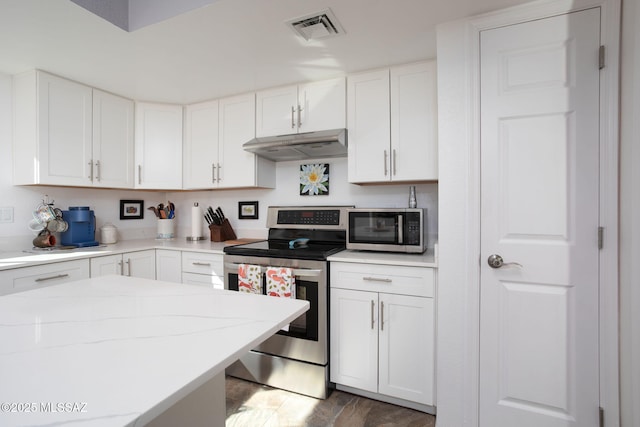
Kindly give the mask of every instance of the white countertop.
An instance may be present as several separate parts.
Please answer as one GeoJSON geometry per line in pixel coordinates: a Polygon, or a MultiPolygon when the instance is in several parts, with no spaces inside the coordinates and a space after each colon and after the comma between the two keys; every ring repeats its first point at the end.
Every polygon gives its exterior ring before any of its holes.
{"type": "Polygon", "coordinates": [[[144,424],[223,370],[240,356],[310,308],[307,301],[277,298],[120,276],[104,276],[0,297],[0,426],[39,425],[126,426],[144,424]],[[46,412],[47,404],[61,408],[61,412],[46,412]],[[7,408],[22,411],[7,413],[7,408]]]}
{"type": "MultiPolygon", "coordinates": [[[[0,271],[8,269],[38,265],[70,260],[117,254],[127,252],[151,249],[162,249],[223,254],[223,248],[232,244],[243,243],[239,240],[223,242],[212,242],[208,240],[190,242],[183,238],[177,238],[168,240],[155,239],[122,241],[115,244],[65,250],[44,251],[30,248],[20,251],[0,251],[0,271]]],[[[246,241],[254,241],[257,239],[246,239],[246,241]]]]}
{"type": "Polygon", "coordinates": [[[355,250],[348,250],[342,251],[329,257],[328,260],[332,262],[344,262],[392,265],[405,266],[422,267],[437,268],[437,257],[432,248],[421,254],[412,254],[385,252],[379,252],[355,250]]]}

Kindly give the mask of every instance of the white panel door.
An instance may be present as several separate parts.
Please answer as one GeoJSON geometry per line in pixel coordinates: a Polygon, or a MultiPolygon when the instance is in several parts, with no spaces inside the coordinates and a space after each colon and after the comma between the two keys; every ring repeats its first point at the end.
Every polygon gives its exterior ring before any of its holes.
{"type": "Polygon", "coordinates": [[[40,177],[39,182],[51,185],[67,185],[88,186],[92,184],[90,178],[92,128],[92,88],[68,80],[44,73],[38,73],[38,112],[40,143],[39,152],[40,177]]]}
{"type": "Polygon", "coordinates": [[[374,292],[366,292],[332,288],[330,299],[330,317],[331,321],[330,340],[331,347],[330,358],[330,380],[333,382],[373,392],[378,392],[378,294],[374,292]]]}
{"type": "Polygon", "coordinates": [[[255,137],[255,120],[256,102],[254,93],[249,93],[219,100],[219,133],[220,149],[219,154],[221,161],[217,168],[216,174],[218,187],[248,187],[255,186],[257,182],[257,160],[255,154],[245,151],[242,145],[255,137]]]}
{"type": "Polygon", "coordinates": [[[182,283],[182,275],[181,271],[182,265],[182,256],[181,251],[156,249],[156,280],[165,281],[178,283],[182,283]]]}
{"type": "Polygon", "coordinates": [[[98,277],[106,275],[122,275],[123,271],[123,259],[122,255],[118,254],[116,255],[111,255],[98,257],[94,257],[90,259],[90,273],[91,277],[98,277]]]}
{"type": "Polygon", "coordinates": [[[218,100],[185,106],[183,180],[184,189],[207,189],[216,187],[216,169],[220,161],[219,156],[219,136],[218,115],[219,111],[218,100]]]}
{"type": "Polygon", "coordinates": [[[136,251],[122,254],[124,265],[124,275],[132,277],[145,278],[156,280],[156,273],[155,250],[136,251]]]}
{"type": "Polygon", "coordinates": [[[315,82],[299,86],[298,97],[298,105],[300,108],[300,121],[298,131],[300,133],[342,128],[346,128],[346,79],[343,77],[315,82]]]}
{"type": "Polygon", "coordinates": [[[391,179],[399,181],[420,180],[438,180],[437,155],[437,91],[436,60],[390,68],[391,138],[391,179]]]}
{"type": "Polygon", "coordinates": [[[94,186],[110,188],[134,188],[134,101],[95,89],[94,88],[93,93],[93,164],[92,177],[94,186]]]}
{"type": "Polygon", "coordinates": [[[518,426],[522,427],[597,426],[599,401],[598,351],[598,259],[599,75],[598,60],[600,13],[598,8],[485,31],[481,35],[481,220],[480,361],[480,427],[518,426]],[[504,258],[504,266],[491,268],[487,260],[493,253],[504,258]]]}
{"type": "Polygon", "coordinates": [[[260,91],[256,93],[256,128],[255,132],[257,137],[262,137],[289,134],[297,133],[298,125],[298,88],[295,84],[294,86],[281,87],[260,91]]]}
{"type": "Polygon", "coordinates": [[[348,136],[348,179],[350,183],[390,181],[390,118],[389,69],[362,73],[349,76],[347,82],[347,110],[348,136]]]}
{"type": "Polygon", "coordinates": [[[432,298],[428,298],[380,293],[379,298],[380,313],[379,330],[379,393],[428,405],[434,405],[433,393],[434,375],[434,306],[432,298]]]}

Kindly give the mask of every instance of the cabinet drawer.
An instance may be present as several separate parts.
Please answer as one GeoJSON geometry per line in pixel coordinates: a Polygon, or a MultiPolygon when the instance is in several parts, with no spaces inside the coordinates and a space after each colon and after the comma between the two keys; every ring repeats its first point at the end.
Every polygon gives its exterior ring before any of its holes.
{"type": "Polygon", "coordinates": [[[81,260],[69,261],[52,264],[14,269],[0,272],[0,294],[7,294],[29,290],[68,282],[85,278],[89,278],[89,259],[81,260]]]}
{"type": "Polygon", "coordinates": [[[182,252],[182,271],[192,273],[223,276],[223,256],[219,254],[212,254],[192,252],[182,252]]]}
{"type": "Polygon", "coordinates": [[[182,283],[184,284],[197,285],[211,287],[222,290],[224,289],[224,281],[222,276],[198,274],[194,273],[182,272],[182,283]]]}
{"type": "Polygon", "coordinates": [[[331,288],[338,288],[409,295],[428,297],[434,297],[435,277],[435,271],[431,268],[412,267],[336,262],[331,262],[331,277],[330,284],[331,288]]]}

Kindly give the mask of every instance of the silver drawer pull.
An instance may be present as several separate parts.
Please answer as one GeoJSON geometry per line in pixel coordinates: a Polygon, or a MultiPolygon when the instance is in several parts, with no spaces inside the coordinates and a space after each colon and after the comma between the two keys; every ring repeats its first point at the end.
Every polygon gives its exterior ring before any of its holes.
{"type": "Polygon", "coordinates": [[[374,327],[374,312],[375,304],[374,300],[371,300],[371,328],[373,331],[374,327]]]}
{"type": "Polygon", "coordinates": [[[59,274],[59,275],[41,278],[35,279],[35,282],[42,282],[57,279],[66,278],[64,277],[69,277],[69,274],[59,274]]]}
{"type": "Polygon", "coordinates": [[[391,283],[392,281],[392,279],[382,278],[371,277],[367,276],[368,277],[363,277],[363,280],[366,281],[373,281],[378,282],[391,283]]]}
{"type": "Polygon", "coordinates": [[[381,331],[384,331],[384,303],[382,300],[380,303],[380,327],[381,331]]]}
{"type": "Polygon", "coordinates": [[[211,266],[211,263],[195,262],[193,262],[192,265],[197,266],[211,266]]]}

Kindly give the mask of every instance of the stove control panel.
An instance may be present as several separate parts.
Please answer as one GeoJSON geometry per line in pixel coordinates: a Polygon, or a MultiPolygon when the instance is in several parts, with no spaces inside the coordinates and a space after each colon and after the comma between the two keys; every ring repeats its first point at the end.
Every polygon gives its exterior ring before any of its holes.
{"type": "Polygon", "coordinates": [[[346,212],[347,206],[339,206],[337,207],[269,207],[268,211],[267,226],[270,228],[317,228],[346,229],[346,212]]]}

